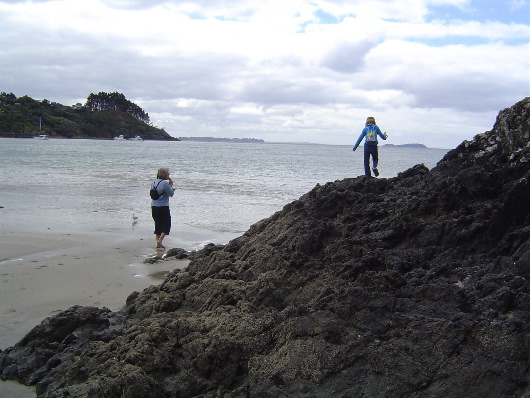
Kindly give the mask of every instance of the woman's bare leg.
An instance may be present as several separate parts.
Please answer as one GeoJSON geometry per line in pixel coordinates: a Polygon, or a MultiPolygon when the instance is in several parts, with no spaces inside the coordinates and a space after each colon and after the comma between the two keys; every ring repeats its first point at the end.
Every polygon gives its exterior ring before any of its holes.
{"type": "Polygon", "coordinates": [[[158,237],[157,242],[157,246],[155,247],[160,248],[165,248],[162,243],[163,240],[166,235],[166,234],[162,232],[161,235],[157,236],[158,237]]]}

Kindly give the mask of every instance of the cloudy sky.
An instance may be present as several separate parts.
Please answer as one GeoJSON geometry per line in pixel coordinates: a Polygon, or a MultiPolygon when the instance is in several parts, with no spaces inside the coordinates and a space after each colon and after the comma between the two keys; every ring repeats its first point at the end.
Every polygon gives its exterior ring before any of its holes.
{"type": "Polygon", "coordinates": [[[164,128],[173,136],[249,137],[275,141],[295,141],[347,145],[355,143],[367,116],[374,115],[379,126],[389,134],[391,144],[422,143],[431,147],[450,148],[491,128],[499,111],[530,95],[529,66],[530,0],[196,0],[192,1],[138,0],[0,0],[0,91],[71,105],[84,102],[90,93],[119,91],[149,113],[153,125],[164,128]]]}

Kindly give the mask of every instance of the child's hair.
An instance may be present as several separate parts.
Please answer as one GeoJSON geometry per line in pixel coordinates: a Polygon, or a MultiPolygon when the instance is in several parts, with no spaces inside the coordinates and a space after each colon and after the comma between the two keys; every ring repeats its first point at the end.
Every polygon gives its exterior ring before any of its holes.
{"type": "Polygon", "coordinates": [[[368,117],[366,121],[366,125],[370,124],[368,123],[373,123],[375,125],[376,123],[375,118],[371,116],[369,117],[368,117]]]}

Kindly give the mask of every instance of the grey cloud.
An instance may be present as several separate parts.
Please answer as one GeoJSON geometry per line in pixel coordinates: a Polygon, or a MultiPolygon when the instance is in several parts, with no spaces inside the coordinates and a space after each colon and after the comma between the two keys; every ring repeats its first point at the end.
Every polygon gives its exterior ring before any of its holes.
{"type": "Polygon", "coordinates": [[[231,85],[232,81],[238,78],[239,71],[245,69],[245,60],[240,57],[222,54],[200,54],[192,58],[184,57],[173,57],[166,59],[160,59],[152,60],[139,58],[135,60],[136,64],[136,71],[132,73],[133,77],[129,84],[134,84],[134,80],[142,81],[141,90],[146,91],[152,91],[152,95],[158,98],[190,98],[211,101],[223,101],[234,97],[231,85]]]}
{"type": "Polygon", "coordinates": [[[335,97],[327,85],[322,82],[318,82],[311,79],[302,78],[292,81],[286,79],[274,78],[254,78],[253,80],[246,82],[245,87],[239,98],[243,101],[265,104],[269,105],[274,104],[299,103],[316,104],[323,104],[331,102],[335,102],[335,97]]]}
{"type": "Polygon", "coordinates": [[[374,47],[376,43],[372,41],[363,41],[358,43],[341,43],[332,48],[324,58],[322,62],[322,65],[335,71],[343,73],[351,73],[360,70],[364,65],[364,56],[374,47]]]}
{"type": "Polygon", "coordinates": [[[45,32],[17,29],[17,33],[0,38],[0,44],[5,50],[0,53],[0,79],[3,83],[2,91],[12,91],[17,95],[28,95],[38,98],[48,98],[58,101],[68,94],[68,98],[85,98],[90,92],[107,91],[120,91],[130,98],[195,98],[207,100],[220,100],[233,95],[228,86],[237,73],[245,68],[245,59],[235,55],[204,53],[190,57],[175,55],[161,58],[145,56],[137,53],[126,43],[116,40],[102,41],[89,36],[73,32],[49,31],[45,32]]]}
{"type": "Polygon", "coordinates": [[[455,83],[442,82],[436,85],[432,85],[430,90],[423,90],[415,92],[417,106],[423,108],[446,108],[469,112],[474,112],[497,111],[503,108],[507,104],[512,104],[524,98],[527,94],[513,84],[513,90],[506,91],[507,85],[503,82],[471,82],[463,80],[455,83]]]}
{"type": "Polygon", "coordinates": [[[527,88],[521,86],[518,80],[507,78],[501,81],[494,79],[494,75],[490,74],[471,73],[470,71],[456,71],[449,76],[423,73],[411,71],[409,73],[400,77],[395,77],[391,80],[383,79],[384,83],[373,79],[364,84],[373,89],[393,89],[402,92],[415,99],[412,106],[425,109],[434,108],[444,108],[467,112],[482,112],[499,110],[506,104],[511,104],[527,96],[527,88]]]}

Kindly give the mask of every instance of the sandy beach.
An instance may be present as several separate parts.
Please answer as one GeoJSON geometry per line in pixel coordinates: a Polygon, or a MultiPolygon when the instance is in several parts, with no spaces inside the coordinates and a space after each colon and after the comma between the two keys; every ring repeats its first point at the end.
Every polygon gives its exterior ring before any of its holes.
{"type": "Polygon", "coordinates": [[[46,231],[27,231],[8,228],[0,232],[0,274],[1,278],[0,301],[0,348],[4,349],[15,344],[28,332],[45,318],[74,305],[106,307],[112,310],[118,310],[124,306],[127,296],[133,292],[142,290],[150,285],[160,283],[166,273],[176,268],[183,268],[188,265],[187,261],[170,260],[152,264],[143,264],[144,259],[165,252],[156,250],[151,239],[96,233],[61,233],[46,231]]]}
{"type": "MultiPolygon", "coordinates": [[[[144,264],[144,259],[157,255],[162,255],[164,251],[156,250],[151,239],[104,233],[77,233],[53,232],[47,230],[30,231],[6,226],[0,233],[0,349],[5,349],[14,345],[27,333],[44,319],[74,305],[106,307],[112,310],[118,310],[123,307],[129,294],[161,282],[166,274],[176,268],[184,268],[190,263],[186,260],[170,260],[152,264],[144,264]]],[[[33,388],[22,386],[14,382],[0,382],[0,396],[19,397],[30,397],[35,395],[33,388]]]]}

